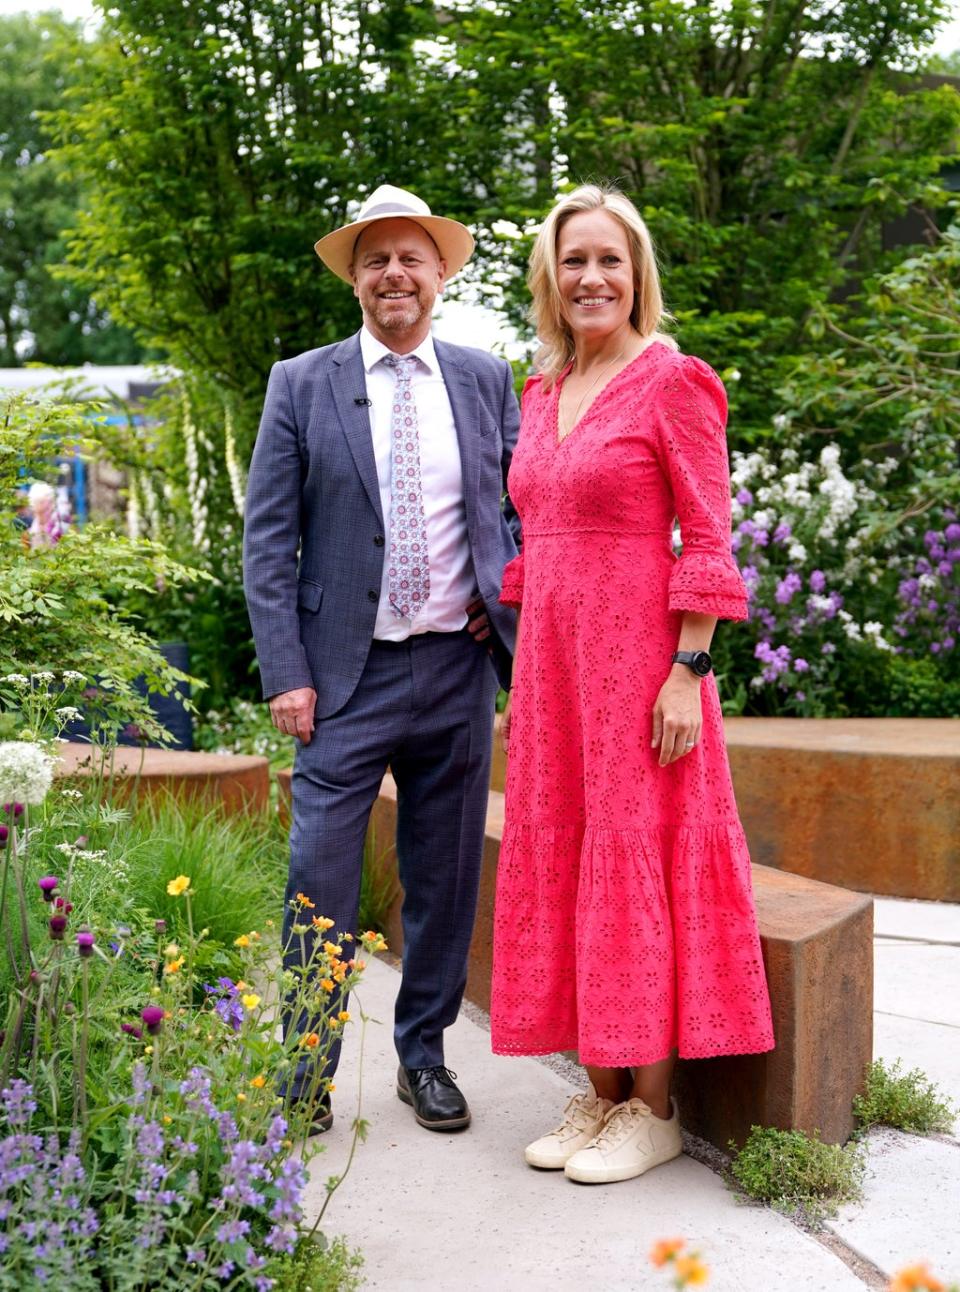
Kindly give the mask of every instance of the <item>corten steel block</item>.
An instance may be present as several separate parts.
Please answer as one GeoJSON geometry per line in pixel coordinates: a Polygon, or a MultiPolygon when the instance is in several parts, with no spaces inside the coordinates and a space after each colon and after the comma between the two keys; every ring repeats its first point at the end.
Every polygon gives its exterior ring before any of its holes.
{"type": "MultiPolygon", "coordinates": [[[[686,1128],[725,1149],[731,1139],[742,1143],[753,1124],[818,1131],[826,1141],[844,1142],[853,1130],[852,1099],[861,1089],[872,1056],[873,902],[866,896],[755,864],[753,878],[762,948],[771,996],[777,1048],[769,1054],[683,1062],[678,1065],[677,1089],[686,1128]]],[[[468,966],[467,998],[487,1011],[490,1003],[493,915],[498,855],[503,825],[503,795],[491,791],[477,917],[468,966]]],[[[384,781],[374,813],[374,828],[384,853],[395,837],[396,789],[389,775],[384,781]]],[[[386,932],[392,951],[401,951],[400,899],[391,910],[386,932]]],[[[395,866],[395,852],[389,852],[389,862],[395,866]]]]}
{"type": "Polygon", "coordinates": [[[949,719],[787,719],[735,718],[725,720],[727,745],[739,809],[755,862],[864,892],[930,900],[960,901],[960,722],[949,719]]]}
{"type": "Polygon", "coordinates": [[[281,824],[285,829],[289,829],[291,821],[292,769],[284,768],[276,771],[275,775],[278,787],[278,813],[281,824]]]}
{"type": "Polygon", "coordinates": [[[685,1128],[725,1149],[731,1138],[742,1145],[752,1125],[820,1132],[825,1141],[843,1143],[853,1131],[852,1099],[861,1090],[872,1055],[873,997],[873,903],[871,897],[754,864],[753,881],[764,961],[772,1004],[776,1048],[768,1054],[683,1061],[678,1065],[675,1087],[685,1128]]]}
{"type": "MultiPolygon", "coordinates": [[[[230,812],[266,810],[269,804],[270,778],[268,760],[260,756],[220,755],[183,751],[118,747],[108,762],[106,774],[114,777],[114,791],[121,797],[136,786],[138,793],[198,798],[221,803],[230,812]]],[[[98,776],[99,772],[99,756],[88,744],[68,743],[59,746],[57,775],[65,778],[98,776]]]]}

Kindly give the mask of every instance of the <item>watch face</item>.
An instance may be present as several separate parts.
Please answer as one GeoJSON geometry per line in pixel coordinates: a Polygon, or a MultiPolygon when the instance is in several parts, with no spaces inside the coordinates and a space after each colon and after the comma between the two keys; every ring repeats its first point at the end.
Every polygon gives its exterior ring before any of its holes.
{"type": "Polygon", "coordinates": [[[712,668],[712,660],[710,654],[705,651],[698,651],[693,653],[692,664],[693,669],[696,674],[703,677],[709,674],[712,668]]]}

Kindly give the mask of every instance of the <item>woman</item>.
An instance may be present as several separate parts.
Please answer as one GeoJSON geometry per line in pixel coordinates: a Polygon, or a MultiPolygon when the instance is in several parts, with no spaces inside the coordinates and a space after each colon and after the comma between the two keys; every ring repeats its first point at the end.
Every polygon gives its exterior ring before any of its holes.
{"type": "Polygon", "coordinates": [[[521,431],[508,482],[523,523],[523,552],[505,571],[503,599],[521,611],[514,688],[503,724],[509,756],[505,827],[499,862],[491,1013],[494,1051],[519,1055],[578,1049],[591,1089],[569,1101],[561,1126],[526,1148],[526,1161],[585,1183],[629,1179],[681,1153],[679,1122],[669,1089],[675,1059],[767,1051],[774,1043],[752,893],[748,851],[735,806],[708,650],[717,618],[744,619],[747,593],[731,555],[725,395],[718,376],[659,332],[664,309],[648,230],[631,202],[615,191],[585,185],[561,200],[546,220],[532,253],[529,280],[542,352],[524,394],[521,431]],[[675,516],[680,522],[682,557],[674,557],[671,539],[675,516]]]}

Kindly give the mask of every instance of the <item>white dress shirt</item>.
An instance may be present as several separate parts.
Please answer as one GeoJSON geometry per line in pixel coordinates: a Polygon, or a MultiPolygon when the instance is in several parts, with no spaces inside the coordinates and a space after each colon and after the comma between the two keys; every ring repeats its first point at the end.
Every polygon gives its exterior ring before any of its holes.
{"type": "Polygon", "coordinates": [[[386,355],[394,353],[363,326],[360,337],[370,419],[385,532],[385,558],[374,638],[398,642],[418,633],[459,631],[467,624],[466,607],[477,591],[467,532],[460,451],[452,409],[430,334],[411,354],[417,359],[411,380],[419,430],[421,478],[425,514],[430,586],[429,599],[413,618],[398,617],[388,601],[388,558],[390,539],[391,483],[391,422],[396,382],[394,370],[382,362],[386,355]]]}

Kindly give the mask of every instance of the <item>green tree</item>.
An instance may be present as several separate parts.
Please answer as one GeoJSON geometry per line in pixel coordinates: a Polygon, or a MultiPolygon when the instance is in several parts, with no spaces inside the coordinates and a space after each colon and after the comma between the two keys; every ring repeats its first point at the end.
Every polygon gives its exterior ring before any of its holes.
{"type": "MultiPolygon", "coordinates": [[[[937,179],[946,153],[956,153],[960,98],[950,85],[926,90],[911,74],[949,7],[937,0],[822,0],[789,3],[586,0],[504,0],[495,6],[464,5],[446,29],[464,72],[453,87],[451,110],[465,129],[467,113],[497,132],[502,161],[494,173],[488,210],[523,222],[554,185],[598,177],[617,181],[637,201],[653,229],[665,271],[667,299],[678,319],[682,343],[723,370],[739,369],[743,380],[731,390],[740,418],[761,427],[769,417],[772,392],[797,355],[811,348],[803,326],[812,309],[883,263],[883,224],[915,205],[937,205],[943,198],[937,179]]],[[[518,282],[508,299],[514,318],[522,319],[526,296],[518,282]]],[[[527,248],[515,243],[515,266],[527,248]]]]}
{"type": "Polygon", "coordinates": [[[129,333],[117,328],[83,288],[56,279],[51,270],[65,255],[60,231],[72,222],[79,199],[76,189],[60,183],[49,155],[51,140],[40,114],[58,105],[74,73],[67,43],[83,48],[77,25],[65,23],[56,13],[31,17],[24,14],[0,18],[0,289],[0,366],[15,366],[26,360],[63,364],[136,362],[141,350],[129,333]]]}

